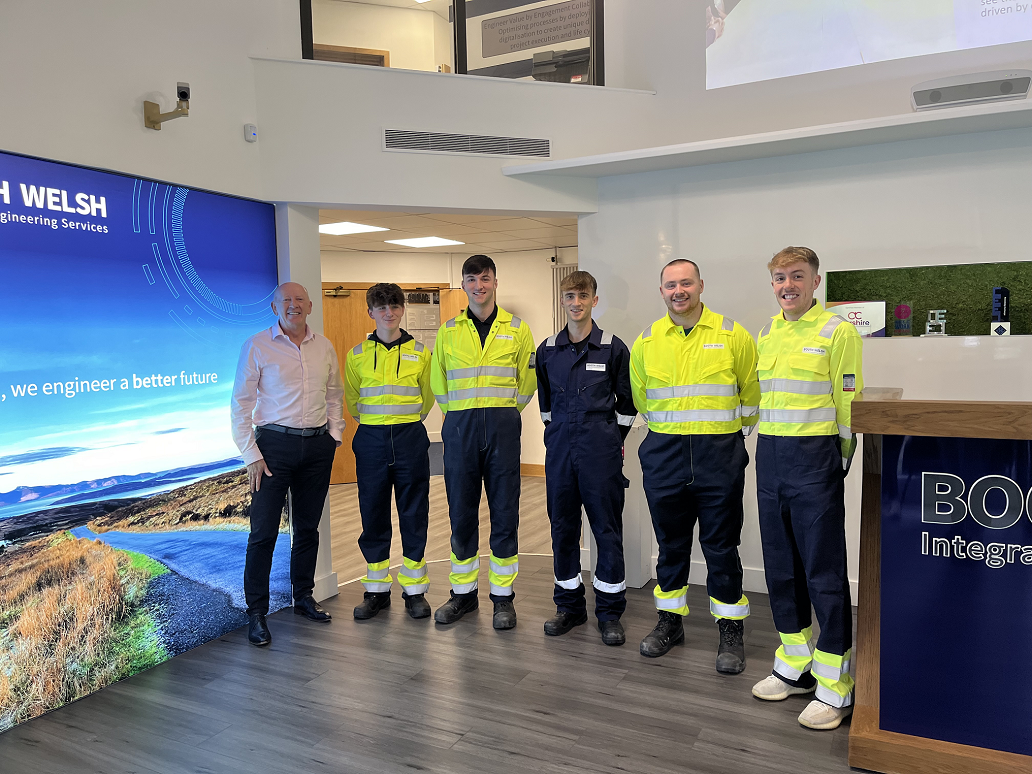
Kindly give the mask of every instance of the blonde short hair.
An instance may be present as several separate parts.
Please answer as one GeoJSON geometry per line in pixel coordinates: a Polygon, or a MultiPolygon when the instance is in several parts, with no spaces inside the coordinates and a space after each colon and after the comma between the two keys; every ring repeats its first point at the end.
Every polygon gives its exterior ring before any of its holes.
{"type": "Polygon", "coordinates": [[[819,273],[819,260],[817,254],[810,248],[798,246],[789,246],[776,253],[766,266],[771,273],[778,268],[783,268],[787,266],[801,261],[810,265],[815,275],[819,273]]]}

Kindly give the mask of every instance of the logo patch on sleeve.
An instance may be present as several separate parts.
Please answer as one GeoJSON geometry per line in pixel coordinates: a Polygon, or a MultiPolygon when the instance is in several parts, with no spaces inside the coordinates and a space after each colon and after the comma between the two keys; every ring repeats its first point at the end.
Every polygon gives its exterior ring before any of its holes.
{"type": "Polygon", "coordinates": [[[722,343],[710,343],[702,345],[704,350],[721,350],[725,349],[725,345],[722,343]]]}
{"type": "Polygon", "coordinates": [[[606,363],[592,363],[588,362],[590,363],[586,363],[586,370],[593,371],[606,372],[606,363]]]}
{"type": "Polygon", "coordinates": [[[414,354],[404,353],[401,355],[401,359],[406,361],[419,362],[419,356],[414,354]]]}
{"type": "Polygon", "coordinates": [[[528,369],[536,369],[536,353],[531,353],[529,357],[528,369]]]}
{"type": "Polygon", "coordinates": [[[812,354],[824,356],[828,353],[824,348],[814,347],[803,347],[802,352],[808,354],[812,354]]]}
{"type": "Polygon", "coordinates": [[[842,388],[843,392],[855,392],[855,374],[843,374],[843,386],[842,388]]]}

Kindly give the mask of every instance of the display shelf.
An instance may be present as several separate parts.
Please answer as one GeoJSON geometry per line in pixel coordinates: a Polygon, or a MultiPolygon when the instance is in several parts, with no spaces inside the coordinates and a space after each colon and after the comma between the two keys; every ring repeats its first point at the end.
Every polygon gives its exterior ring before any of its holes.
{"type": "Polygon", "coordinates": [[[513,177],[539,175],[594,178],[774,157],[919,139],[1032,127],[1032,100],[961,107],[795,129],[618,152],[576,158],[503,166],[503,174],[513,177]]]}

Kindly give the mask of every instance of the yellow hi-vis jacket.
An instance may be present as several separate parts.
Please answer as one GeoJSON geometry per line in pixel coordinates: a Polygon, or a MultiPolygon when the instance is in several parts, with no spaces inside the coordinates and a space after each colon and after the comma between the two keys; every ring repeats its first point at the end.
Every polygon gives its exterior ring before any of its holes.
{"type": "Polygon", "coordinates": [[[760,393],[756,375],[756,346],[750,334],[734,320],[714,312],[704,305],[700,319],[688,334],[667,315],[647,328],[635,341],[631,350],[630,371],[632,394],[636,408],[647,420],[650,432],[685,435],[696,434],[725,434],[743,430],[747,436],[756,424],[760,393]]]}
{"type": "Polygon", "coordinates": [[[420,421],[429,411],[434,402],[430,384],[431,353],[423,344],[414,340],[411,335],[402,331],[402,344],[388,348],[372,334],[348,353],[345,370],[345,398],[348,411],[364,425],[396,425],[420,421]]]}
{"type": "Polygon", "coordinates": [[[848,468],[856,443],[851,428],[851,402],[863,389],[862,364],[862,339],[852,324],[816,303],[797,321],[787,321],[780,312],[761,331],[758,338],[758,371],[761,393],[758,433],[777,436],[806,436],[839,435],[844,469],[848,468]]]}
{"type": "Polygon", "coordinates": [[[531,400],[536,389],[535,348],[531,330],[527,323],[498,307],[497,315],[483,346],[476,328],[470,319],[468,308],[441,326],[434,346],[431,369],[431,387],[442,412],[491,407],[517,407],[521,412],[531,400]]]}

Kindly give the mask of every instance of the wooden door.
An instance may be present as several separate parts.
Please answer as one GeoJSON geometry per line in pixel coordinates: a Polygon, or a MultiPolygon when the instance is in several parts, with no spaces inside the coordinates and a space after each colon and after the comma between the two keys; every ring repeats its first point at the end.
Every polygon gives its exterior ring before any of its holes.
{"type": "Polygon", "coordinates": [[[442,323],[458,315],[468,304],[468,298],[465,292],[461,289],[441,289],[440,294],[441,317],[442,323]]]}
{"type": "MultiPolygon", "coordinates": [[[[343,380],[347,353],[375,330],[375,322],[368,316],[364,291],[343,291],[339,296],[323,296],[324,335],[332,342],[337,354],[343,380]]],[[[358,425],[349,415],[345,405],[345,428],[342,439],[342,444],[336,451],[331,477],[331,484],[355,483],[357,479],[355,459],[351,444],[358,425]]]]}

